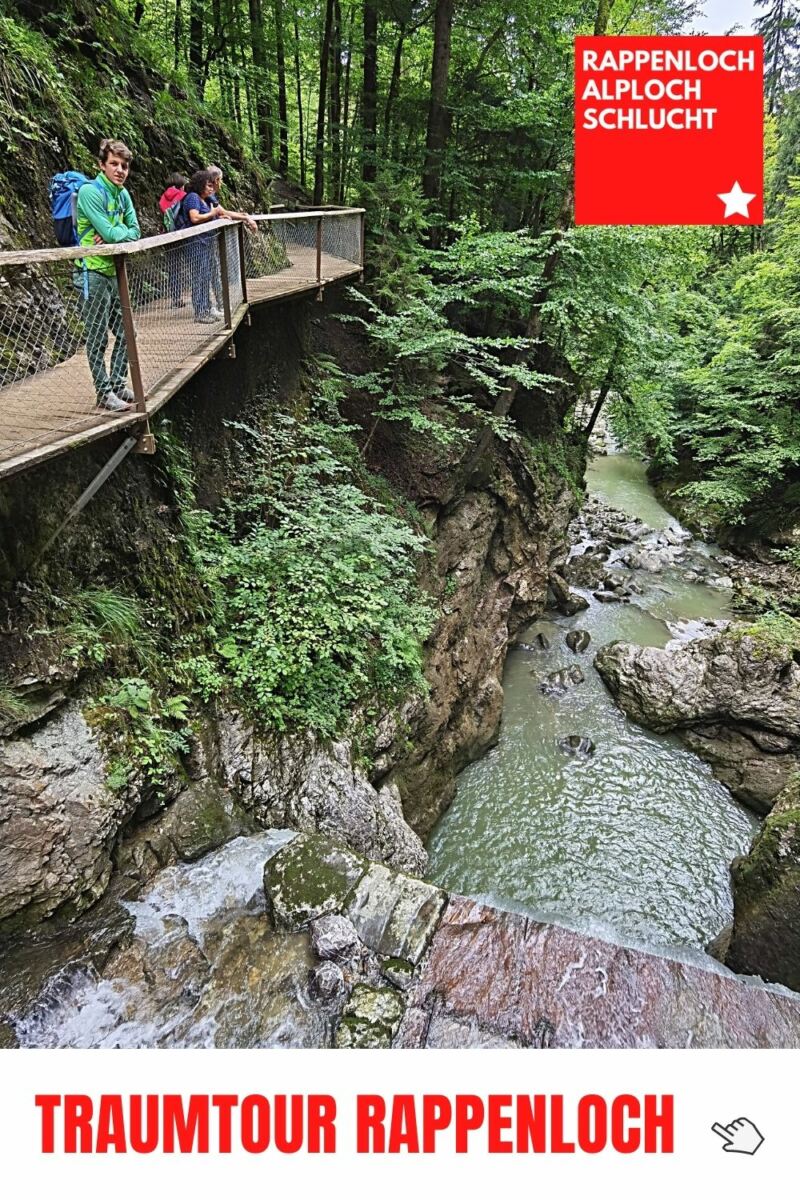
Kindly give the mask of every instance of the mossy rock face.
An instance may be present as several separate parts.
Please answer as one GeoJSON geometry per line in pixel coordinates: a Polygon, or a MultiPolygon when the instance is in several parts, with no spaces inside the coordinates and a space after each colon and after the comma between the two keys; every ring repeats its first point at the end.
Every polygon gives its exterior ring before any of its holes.
{"type": "Polygon", "coordinates": [[[343,911],[368,867],[366,860],[317,834],[302,834],[267,862],[264,871],[264,886],[268,913],[276,927],[296,931],[322,915],[343,911]]]}
{"type": "Polygon", "coordinates": [[[737,859],[732,866],[734,897],[734,928],[725,963],[737,972],[756,975],[800,991],[800,778],[795,777],[780,794],[747,856],[737,859]]]}
{"type": "Polygon", "coordinates": [[[398,1029],[405,1009],[404,1001],[396,991],[388,988],[375,988],[361,984],[355,987],[345,1007],[335,1038],[336,1048],[390,1048],[398,1029]]]}

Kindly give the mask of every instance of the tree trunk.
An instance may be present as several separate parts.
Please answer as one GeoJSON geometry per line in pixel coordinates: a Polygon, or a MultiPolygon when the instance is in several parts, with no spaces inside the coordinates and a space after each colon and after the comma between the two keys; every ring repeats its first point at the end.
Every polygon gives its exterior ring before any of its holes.
{"type": "Polygon", "coordinates": [[[189,73],[198,93],[202,99],[203,51],[203,0],[191,0],[189,26],[189,73]]]}
{"type": "Polygon", "coordinates": [[[400,27],[398,39],[395,49],[391,78],[385,108],[382,135],[383,153],[386,157],[390,144],[391,122],[394,107],[399,91],[402,66],[402,55],[406,31],[406,26],[404,22],[400,27]]]}
{"type": "Polygon", "coordinates": [[[274,160],[274,148],[272,110],[262,5],[260,0],[249,0],[250,25],[252,58],[256,76],[256,110],[259,145],[261,156],[271,164],[274,160]]]}
{"type": "Polygon", "coordinates": [[[615,0],[598,0],[598,6],[594,30],[594,36],[605,36],[607,32],[608,23],[615,0]]]}
{"type": "Polygon", "coordinates": [[[341,180],[341,88],[342,74],[341,51],[341,9],[339,0],[334,0],[330,58],[330,81],[328,109],[328,134],[330,146],[330,181],[329,190],[331,201],[337,204],[341,180]]]}
{"type": "Polygon", "coordinates": [[[298,124],[299,170],[301,188],[306,189],[306,165],[303,104],[300,59],[300,45],[297,12],[295,8],[293,16],[294,36],[294,60],[297,100],[298,124]]]}
{"type": "Polygon", "coordinates": [[[322,203],[324,192],[324,165],[326,104],[333,17],[334,0],[326,0],[324,28],[321,48],[315,150],[314,163],[315,161],[313,200],[314,205],[322,203]]]}
{"type": "Polygon", "coordinates": [[[135,26],[138,28],[141,24],[144,15],[145,7],[143,0],[137,0],[134,8],[133,19],[135,26]]]}
{"type": "Polygon", "coordinates": [[[181,61],[182,27],[182,0],[176,0],[174,21],[173,28],[173,45],[174,49],[173,58],[173,64],[176,72],[179,68],[181,61]]]}
{"type": "Polygon", "coordinates": [[[363,79],[361,108],[362,122],[362,182],[368,184],[375,182],[377,172],[376,141],[377,113],[377,45],[378,23],[377,0],[364,0],[363,15],[363,79]]]}
{"type": "Polygon", "coordinates": [[[442,167],[448,132],[448,114],[446,106],[451,50],[451,34],[454,5],[454,0],[437,0],[434,23],[434,41],[425,157],[422,181],[423,195],[430,200],[436,201],[440,195],[442,167]]]}
{"type": "Polygon", "coordinates": [[[352,60],[353,32],[355,6],[351,5],[348,13],[347,32],[347,58],[344,75],[344,90],[342,120],[343,127],[342,138],[342,162],[340,187],[337,202],[343,205],[347,191],[347,180],[351,138],[350,125],[351,72],[352,60]]]}
{"type": "Polygon", "coordinates": [[[276,48],[276,60],[278,91],[279,147],[278,169],[280,174],[285,178],[288,173],[289,154],[288,147],[288,112],[286,78],[285,52],[283,6],[283,0],[274,0],[274,9],[276,48]]]}

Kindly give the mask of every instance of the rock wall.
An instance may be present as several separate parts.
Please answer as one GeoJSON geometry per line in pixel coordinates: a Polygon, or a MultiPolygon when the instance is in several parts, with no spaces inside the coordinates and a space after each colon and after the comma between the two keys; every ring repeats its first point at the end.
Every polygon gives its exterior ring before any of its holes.
{"type": "Polygon", "coordinates": [[[790,648],[771,644],[734,628],[678,648],[661,649],[617,642],[599,650],[594,662],[608,688],[627,715],[657,732],[677,731],[695,752],[708,761],[718,778],[743,802],[762,814],[769,811],[778,793],[800,767],[800,669],[790,648]]]}
{"type": "Polygon", "coordinates": [[[732,868],[734,903],[734,922],[725,961],[734,971],[756,975],[800,991],[800,778],[795,777],[780,794],[748,854],[734,861],[732,868]]]}
{"type": "Polygon", "coordinates": [[[403,484],[430,519],[435,557],[429,568],[427,586],[441,602],[441,616],[426,648],[426,676],[430,686],[429,695],[388,719],[380,733],[374,779],[398,784],[407,820],[424,838],[451,802],[455,792],[455,775],[469,763],[482,756],[497,740],[503,707],[502,673],[509,644],[519,627],[541,615],[547,604],[548,584],[553,568],[564,559],[566,529],[578,503],[564,478],[545,469],[533,470],[523,447],[496,447],[491,474],[481,485],[455,490],[456,474],[418,462],[412,477],[410,467],[403,484]]]}

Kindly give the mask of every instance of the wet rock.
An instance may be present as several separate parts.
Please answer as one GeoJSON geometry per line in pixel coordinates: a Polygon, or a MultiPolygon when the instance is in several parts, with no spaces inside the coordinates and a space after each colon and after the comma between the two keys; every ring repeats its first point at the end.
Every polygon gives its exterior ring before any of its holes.
{"type": "Polygon", "coordinates": [[[725,961],[733,970],[758,976],[800,991],[800,780],[796,776],[779,796],[747,855],[736,859],[732,868],[734,907],[733,929],[725,961]]]}
{"type": "Polygon", "coordinates": [[[6,1021],[0,1021],[0,1049],[11,1049],[18,1048],[20,1043],[13,1025],[6,1021]]]}
{"type": "Polygon", "coordinates": [[[570,735],[560,737],[556,740],[559,747],[564,753],[572,755],[588,757],[594,754],[596,748],[594,742],[588,737],[577,735],[570,735]]]}
{"type": "Polygon", "coordinates": [[[268,912],[276,928],[298,930],[325,914],[341,912],[352,896],[358,883],[367,870],[368,864],[364,859],[318,835],[302,834],[268,860],[264,869],[264,886],[268,912]]]}
{"type": "Polygon", "coordinates": [[[790,649],[733,626],[701,640],[664,649],[618,642],[601,649],[595,657],[595,666],[625,714],[659,732],[677,730],[742,801],[764,812],[793,771],[800,769],[800,669],[790,649]]]}
{"type": "Polygon", "coordinates": [[[390,957],[381,962],[380,967],[382,975],[395,987],[401,990],[405,990],[410,986],[414,976],[414,966],[407,960],[395,957],[390,957]]]}
{"type": "Polygon", "coordinates": [[[339,1048],[389,1048],[399,1027],[405,1007],[402,997],[394,990],[387,988],[376,988],[359,983],[354,989],[345,1007],[335,1038],[335,1045],[339,1048]]]}
{"type": "Polygon", "coordinates": [[[372,864],[359,882],[347,909],[347,913],[364,944],[379,955],[408,960],[413,964],[418,963],[425,951],[446,903],[446,894],[431,884],[390,871],[378,864],[372,864]]]}
{"type": "Polygon", "coordinates": [[[369,858],[413,873],[424,873],[428,858],[419,837],[406,822],[397,786],[386,785],[376,790],[362,770],[353,764],[351,745],[344,740],[326,746],[310,735],[286,736],[274,739],[259,739],[238,716],[226,716],[220,736],[220,753],[225,783],[237,790],[242,802],[253,814],[261,827],[292,828],[305,832],[319,832],[369,858]]]}
{"type": "Polygon", "coordinates": [[[605,604],[610,603],[618,603],[622,601],[622,597],[614,591],[595,591],[593,594],[594,598],[600,602],[605,604]]]}
{"type": "Polygon", "coordinates": [[[458,897],[452,897],[425,961],[407,994],[408,1010],[395,1044],[406,1048],[428,1046],[441,1028],[449,1046],[478,1044],[486,1032],[510,1045],[594,1048],[716,1048],[800,1047],[800,999],[778,994],[740,979],[712,963],[714,970],[635,950],[458,897]]]}
{"type": "Polygon", "coordinates": [[[595,553],[586,553],[584,554],[576,555],[569,559],[564,569],[564,578],[569,583],[581,587],[591,587],[598,586],[603,576],[605,559],[602,555],[595,553]]]}
{"type": "Polygon", "coordinates": [[[111,851],[118,831],[131,814],[137,801],[125,792],[114,792],[106,786],[105,766],[98,740],[76,704],[71,702],[25,736],[0,742],[0,825],[4,831],[0,846],[0,923],[31,924],[45,918],[68,901],[77,911],[92,904],[105,890],[111,871],[111,851]]]}
{"type": "Polygon", "coordinates": [[[544,694],[550,696],[558,696],[564,694],[567,690],[585,681],[584,673],[579,666],[575,665],[568,668],[563,668],[548,674],[540,684],[540,691],[544,694]]]}
{"type": "Polygon", "coordinates": [[[731,938],[733,930],[733,923],[729,922],[723,928],[706,946],[706,953],[711,957],[722,963],[725,962],[730,946],[731,938]]]}
{"type": "Polygon", "coordinates": [[[637,569],[646,571],[650,573],[658,573],[667,565],[667,561],[663,555],[657,553],[653,550],[647,551],[644,550],[640,551],[634,551],[627,555],[625,560],[628,566],[632,569],[637,569]]]}
{"type": "Polygon", "coordinates": [[[350,920],[338,913],[329,913],[318,918],[311,923],[310,930],[312,947],[320,959],[345,963],[351,960],[359,951],[359,939],[355,928],[350,920]]]}
{"type": "Polygon", "coordinates": [[[346,984],[342,970],[337,964],[331,961],[323,961],[311,974],[309,986],[313,995],[324,1003],[337,999],[346,993],[346,984]]]}
{"type": "Polygon", "coordinates": [[[556,572],[552,572],[549,577],[549,585],[554,597],[556,608],[564,615],[571,616],[589,607],[589,602],[582,596],[572,591],[562,576],[556,572]]]}
{"type": "Polygon", "coordinates": [[[190,785],[181,793],[170,807],[155,819],[129,830],[115,853],[115,866],[120,874],[140,884],[149,881],[157,871],[178,861],[193,862],[236,837],[256,832],[258,826],[252,814],[243,809],[232,794],[207,778],[190,785]]]}
{"type": "Polygon", "coordinates": [[[567,633],[565,640],[567,647],[576,654],[581,653],[586,650],[590,643],[591,639],[590,633],[585,630],[572,630],[567,633]]]}

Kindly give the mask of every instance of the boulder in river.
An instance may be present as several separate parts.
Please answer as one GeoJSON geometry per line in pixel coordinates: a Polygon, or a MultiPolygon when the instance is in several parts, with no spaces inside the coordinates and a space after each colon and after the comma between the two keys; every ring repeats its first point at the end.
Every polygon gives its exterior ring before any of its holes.
{"type": "Polygon", "coordinates": [[[568,735],[557,738],[557,743],[559,747],[564,753],[577,756],[588,757],[594,754],[596,748],[594,742],[589,738],[585,736],[575,735],[568,735]]]}
{"type": "Polygon", "coordinates": [[[605,604],[610,603],[619,603],[623,601],[623,597],[615,591],[605,590],[593,591],[594,598],[600,602],[605,604]]]}
{"type": "Polygon", "coordinates": [[[800,671],[791,642],[784,644],[766,627],[732,627],[687,645],[663,649],[618,642],[602,648],[595,657],[595,665],[614,698],[629,717],[658,732],[678,731],[695,751],[710,763],[716,775],[738,798],[757,811],[766,812],[791,775],[800,768],[800,671]]]}
{"type": "Polygon", "coordinates": [[[561,695],[572,687],[584,682],[585,677],[581,668],[576,665],[551,672],[540,684],[540,689],[543,694],[553,696],[561,695]]]}
{"type": "Polygon", "coordinates": [[[590,633],[585,630],[578,629],[568,631],[565,639],[567,647],[575,653],[582,653],[589,646],[591,639],[590,633]]]}
{"type": "Polygon", "coordinates": [[[735,971],[755,975],[800,991],[800,779],[796,777],[781,793],[747,855],[737,859],[732,866],[734,905],[734,922],[725,963],[735,971]]]}
{"type": "Polygon", "coordinates": [[[584,597],[570,589],[563,577],[556,572],[551,572],[549,579],[549,585],[554,597],[556,607],[563,615],[571,616],[589,607],[589,602],[584,597]]]}

